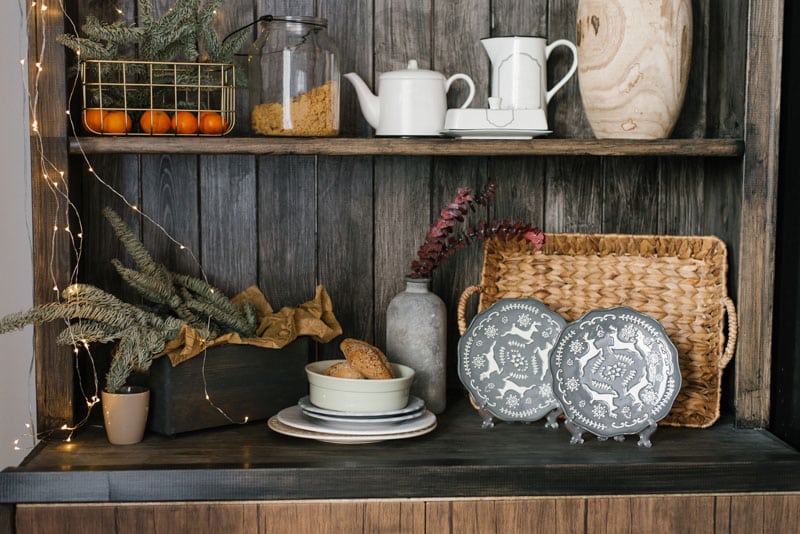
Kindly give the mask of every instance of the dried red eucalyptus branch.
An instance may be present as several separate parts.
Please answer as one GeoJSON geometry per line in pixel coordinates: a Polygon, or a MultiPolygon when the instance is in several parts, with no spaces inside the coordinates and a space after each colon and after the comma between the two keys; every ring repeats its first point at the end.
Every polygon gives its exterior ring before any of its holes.
{"type": "Polygon", "coordinates": [[[476,206],[486,206],[495,195],[496,185],[489,182],[477,197],[473,197],[469,187],[459,188],[456,196],[451,203],[441,210],[439,217],[426,234],[425,241],[418,251],[418,259],[412,261],[410,278],[429,278],[434,270],[458,250],[462,249],[476,240],[482,241],[494,237],[506,240],[523,238],[533,243],[536,249],[540,249],[545,241],[545,234],[537,228],[519,221],[513,223],[509,220],[487,222],[483,221],[476,227],[470,227],[466,230],[456,232],[455,228],[456,222],[463,222],[468,212],[476,210],[476,206]]]}

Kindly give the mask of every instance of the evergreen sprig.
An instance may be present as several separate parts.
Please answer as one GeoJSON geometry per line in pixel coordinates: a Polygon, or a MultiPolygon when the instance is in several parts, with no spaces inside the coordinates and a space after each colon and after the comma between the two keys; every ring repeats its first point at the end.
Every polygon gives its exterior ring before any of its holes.
{"type": "Polygon", "coordinates": [[[254,306],[250,303],[235,305],[227,296],[204,280],[172,272],[163,265],[155,261],[138,238],[113,210],[106,208],[103,213],[116,235],[133,260],[138,270],[124,266],[119,260],[112,260],[112,264],[123,279],[142,297],[157,306],[136,305],[130,304],[99,288],[88,284],[74,284],[62,291],[62,301],[37,306],[27,311],[7,315],[0,319],[0,334],[19,329],[28,324],[40,324],[58,320],[72,322],[57,337],[57,343],[73,346],[115,342],[110,368],[106,376],[105,391],[114,392],[124,385],[133,370],[148,370],[153,356],[163,351],[167,342],[177,336],[184,325],[191,325],[210,341],[223,333],[235,332],[245,337],[254,337],[258,322],[254,306]]]}
{"type": "Polygon", "coordinates": [[[82,28],[84,37],[66,34],[57,37],[58,42],[74,51],[83,60],[102,60],[135,59],[146,61],[174,61],[231,63],[235,54],[249,37],[249,27],[238,31],[223,41],[213,27],[213,15],[222,4],[222,0],[210,0],[201,4],[200,0],[179,0],[161,17],[155,17],[151,0],[137,0],[137,8],[139,25],[129,25],[124,21],[104,22],[93,16],[88,16],[82,28]],[[123,57],[122,50],[135,50],[135,57],[123,57]]]}

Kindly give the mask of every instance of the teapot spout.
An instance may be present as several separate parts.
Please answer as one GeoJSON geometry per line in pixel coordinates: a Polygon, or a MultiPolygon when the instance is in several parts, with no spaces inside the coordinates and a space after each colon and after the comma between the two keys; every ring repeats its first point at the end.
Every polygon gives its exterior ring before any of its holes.
{"type": "Polygon", "coordinates": [[[373,128],[378,129],[380,114],[379,97],[373,94],[362,79],[354,72],[343,74],[345,78],[349,80],[354,87],[356,91],[362,113],[367,121],[373,128]]]}

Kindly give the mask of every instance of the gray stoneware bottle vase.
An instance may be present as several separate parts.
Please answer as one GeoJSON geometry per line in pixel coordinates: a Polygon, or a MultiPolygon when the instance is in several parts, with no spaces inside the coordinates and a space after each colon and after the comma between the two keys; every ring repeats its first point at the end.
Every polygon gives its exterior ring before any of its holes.
{"type": "Polygon", "coordinates": [[[406,288],[392,299],[387,310],[386,325],[386,342],[388,360],[406,365],[414,369],[416,374],[410,393],[424,400],[428,409],[435,414],[443,413],[446,403],[446,307],[442,299],[429,290],[430,279],[416,279],[407,277],[405,280],[406,288]]]}

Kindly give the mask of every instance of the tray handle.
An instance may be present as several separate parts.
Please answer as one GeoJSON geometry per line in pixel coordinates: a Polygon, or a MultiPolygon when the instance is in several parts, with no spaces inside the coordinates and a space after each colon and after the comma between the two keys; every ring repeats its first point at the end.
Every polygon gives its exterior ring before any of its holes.
{"type": "Polygon", "coordinates": [[[481,291],[482,287],[479,285],[474,285],[466,288],[459,299],[457,310],[457,319],[459,332],[460,336],[464,334],[468,326],[466,318],[466,305],[469,299],[472,295],[481,291]]]}
{"type": "Polygon", "coordinates": [[[722,370],[729,363],[733,356],[735,351],[736,342],[738,334],[738,322],[736,310],[733,300],[729,297],[723,297],[723,303],[726,309],[728,320],[728,336],[726,345],[722,356],[719,363],[719,369],[722,370]]]}

